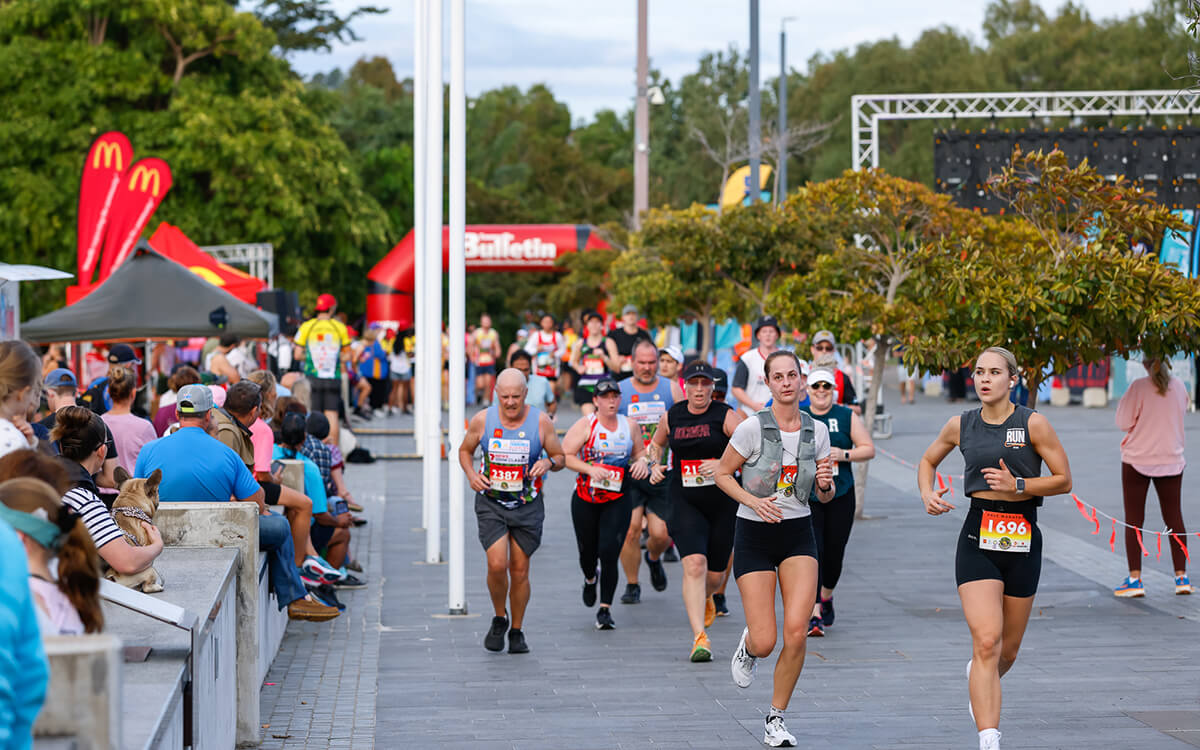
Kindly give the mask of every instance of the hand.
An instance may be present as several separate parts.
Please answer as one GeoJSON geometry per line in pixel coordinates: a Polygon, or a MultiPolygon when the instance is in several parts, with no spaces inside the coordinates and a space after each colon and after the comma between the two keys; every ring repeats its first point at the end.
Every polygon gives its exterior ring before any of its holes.
{"type": "Polygon", "coordinates": [[[665,479],[665,467],[659,464],[653,464],[650,470],[650,484],[659,484],[665,479]]]}
{"type": "Polygon", "coordinates": [[[141,521],[142,527],[147,533],[150,539],[150,546],[158,545],[162,546],[163,542],[159,531],[155,525],[145,521],[141,521]]]}
{"type": "Polygon", "coordinates": [[[336,526],[338,528],[348,528],[352,526],[353,522],[353,518],[351,514],[347,512],[335,516],[336,526]]]}
{"type": "Polygon", "coordinates": [[[942,498],[949,490],[949,486],[938,490],[932,490],[922,494],[922,499],[927,513],[934,516],[942,514],[954,509],[956,507],[942,498]]]}
{"type": "Polygon", "coordinates": [[[764,521],[770,523],[777,523],[783,520],[782,512],[775,503],[775,496],[763,498],[756,497],[750,505],[751,509],[764,521]]]}
{"type": "Polygon", "coordinates": [[[994,491],[1011,492],[1016,492],[1016,483],[1015,478],[1002,459],[999,462],[1000,468],[989,467],[982,470],[984,477],[988,484],[989,488],[994,491]]]}
{"type": "Polygon", "coordinates": [[[23,416],[18,415],[11,417],[11,421],[24,436],[31,447],[36,447],[37,443],[37,439],[30,425],[23,416]]]}
{"type": "Polygon", "coordinates": [[[701,462],[699,469],[700,475],[706,477],[714,477],[717,469],[720,464],[720,459],[708,459],[701,462]]]}
{"type": "Polygon", "coordinates": [[[590,478],[600,481],[606,481],[612,478],[612,473],[607,469],[599,465],[589,464],[588,468],[586,472],[590,478]]]}
{"type": "Polygon", "coordinates": [[[833,462],[831,456],[817,461],[816,464],[815,485],[818,490],[824,492],[832,489],[833,481],[832,468],[833,462]]]}
{"type": "Polygon", "coordinates": [[[472,471],[469,477],[469,484],[473,491],[480,493],[484,492],[490,489],[490,480],[477,472],[472,471]]]}
{"type": "Polygon", "coordinates": [[[631,477],[637,480],[641,480],[645,479],[649,476],[650,472],[646,462],[642,460],[639,460],[634,462],[630,470],[631,477]]]}
{"type": "Polygon", "coordinates": [[[543,458],[535,462],[534,464],[530,469],[528,475],[531,478],[536,478],[544,475],[552,468],[553,464],[549,459],[543,458]]]}

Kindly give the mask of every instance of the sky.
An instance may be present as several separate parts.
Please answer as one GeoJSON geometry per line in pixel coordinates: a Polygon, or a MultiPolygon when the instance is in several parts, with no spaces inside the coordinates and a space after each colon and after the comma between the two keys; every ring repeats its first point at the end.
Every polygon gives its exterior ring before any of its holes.
{"type": "MultiPolygon", "coordinates": [[[[509,84],[525,89],[536,83],[545,83],[559,100],[567,102],[574,120],[588,120],[600,109],[628,110],[634,97],[636,50],[636,0],[466,0],[466,79],[468,96],[509,84]]],[[[763,82],[779,75],[779,34],[782,18],[794,16],[787,24],[788,68],[804,70],[810,57],[894,36],[909,44],[925,29],[944,25],[965,31],[979,42],[986,0],[842,0],[838,2],[802,2],[798,0],[760,0],[760,56],[763,82]]],[[[648,45],[651,65],[673,82],[694,71],[702,54],[735,46],[744,51],[749,47],[748,0],[649,0],[648,45]]],[[[336,47],[331,53],[306,53],[293,56],[292,65],[304,76],[337,68],[345,70],[361,57],[387,56],[400,79],[411,76],[413,48],[413,3],[390,0],[334,0],[334,6],[343,12],[363,4],[391,8],[387,14],[362,18],[354,26],[362,41],[336,47]]],[[[1075,0],[1097,19],[1124,16],[1149,8],[1153,0],[1075,0]]],[[[443,0],[447,36],[449,23],[449,0],[443,0]]],[[[1060,3],[1043,1],[1043,7],[1056,8],[1060,3]]],[[[448,57],[448,35],[444,51],[448,57]]]]}

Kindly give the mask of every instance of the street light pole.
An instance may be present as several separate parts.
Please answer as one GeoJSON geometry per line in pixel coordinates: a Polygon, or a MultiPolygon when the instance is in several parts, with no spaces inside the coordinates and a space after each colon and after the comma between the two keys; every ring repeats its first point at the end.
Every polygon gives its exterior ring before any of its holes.
{"type": "Polygon", "coordinates": [[[759,19],[759,0],[749,0],[750,6],[749,77],[749,183],[747,187],[750,203],[757,203],[760,197],[761,125],[760,127],[761,107],[759,85],[759,43],[758,39],[759,19]]]}
{"type": "Polygon", "coordinates": [[[649,117],[647,84],[648,74],[647,24],[648,0],[637,0],[637,44],[635,122],[634,186],[634,208],[633,225],[635,230],[640,228],[642,215],[648,210],[648,193],[649,117]]]}
{"type": "Polygon", "coordinates": [[[787,77],[786,52],[786,23],[796,19],[792,17],[786,17],[781,20],[780,43],[780,73],[778,85],[778,137],[781,141],[779,145],[779,157],[777,167],[779,187],[775,199],[776,204],[781,203],[787,192],[788,136],[787,125],[787,89],[786,85],[787,77]]]}

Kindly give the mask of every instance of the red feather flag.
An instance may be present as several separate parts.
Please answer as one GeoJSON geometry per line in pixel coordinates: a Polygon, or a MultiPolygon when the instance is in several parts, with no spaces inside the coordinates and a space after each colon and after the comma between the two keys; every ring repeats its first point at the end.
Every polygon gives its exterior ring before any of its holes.
{"type": "Polygon", "coordinates": [[[131,165],[134,153],[129,140],[123,133],[113,131],[105,133],[96,139],[88,153],[82,171],[77,224],[77,263],[78,285],[88,286],[99,261],[105,232],[110,220],[112,204],[120,186],[122,177],[131,165]]]}
{"type": "Polygon", "coordinates": [[[172,185],[172,174],[167,163],[155,157],[138,161],[121,180],[112,208],[112,216],[105,240],[99,278],[100,283],[130,255],[142,231],[172,185]]]}

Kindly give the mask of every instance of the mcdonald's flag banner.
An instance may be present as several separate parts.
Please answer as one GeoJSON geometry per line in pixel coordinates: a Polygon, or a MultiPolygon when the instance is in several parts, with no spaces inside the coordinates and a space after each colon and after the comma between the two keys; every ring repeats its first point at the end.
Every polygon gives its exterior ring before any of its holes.
{"type": "Polygon", "coordinates": [[[256,304],[258,292],[266,287],[265,282],[238,269],[218,261],[200,248],[176,226],[163,222],[157,228],[148,243],[160,254],[183,265],[196,275],[247,303],[256,304]]]}
{"type": "Polygon", "coordinates": [[[78,254],[77,263],[77,276],[79,284],[86,286],[90,284],[99,260],[104,236],[111,214],[111,208],[123,175],[133,160],[133,150],[128,138],[120,132],[107,132],[96,139],[88,153],[83,166],[78,208],[77,239],[78,254]]]}
{"type": "Polygon", "coordinates": [[[142,231],[172,185],[172,174],[166,162],[156,158],[146,158],[132,165],[117,187],[111,210],[112,214],[105,237],[99,277],[101,282],[131,254],[142,231]]]}

